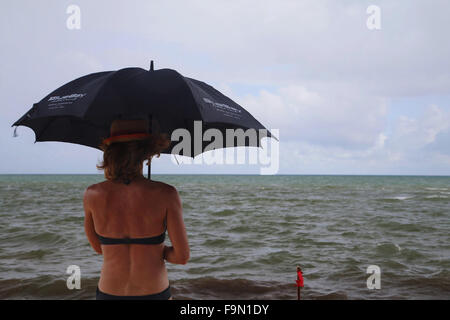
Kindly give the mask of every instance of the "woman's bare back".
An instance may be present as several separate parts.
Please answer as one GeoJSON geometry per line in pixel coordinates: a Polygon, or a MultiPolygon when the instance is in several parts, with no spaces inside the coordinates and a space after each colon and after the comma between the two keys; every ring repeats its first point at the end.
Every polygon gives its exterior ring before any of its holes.
{"type": "MultiPolygon", "coordinates": [[[[85,207],[88,207],[92,216],[93,228],[97,235],[112,238],[143,238],[152,237],[162,234],[165,230],[167,215],[171,203],[176,199],[171,199],[173,187],[163,183],[152,181],[141,177],[134,180],[128,185],[119,182],[107,181],[90,186],[87,190],[85,197],[85,207]]],[[[161,292],[169,286],[168,276],[163,257],[164,251],[164,244],[149,245],[135,244],[119,244],[117,245],[101,245],[101,252],[104,258],[99,284],[99,289],[103,292],[115,295],[125,296],[132,295],[146,295],[161,292]]],[[[92,242],[87,229],[88,239],[92,242]]]]}

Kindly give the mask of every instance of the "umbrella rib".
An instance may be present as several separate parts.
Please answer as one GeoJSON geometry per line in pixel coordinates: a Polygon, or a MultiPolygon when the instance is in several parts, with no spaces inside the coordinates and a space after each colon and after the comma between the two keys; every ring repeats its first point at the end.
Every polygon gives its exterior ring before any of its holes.
{"type": "Polygon", "coordinates": [[[36,135],[36,137],[35,142],[36,142],[40,139],[42,135],[45,131],[50,125],[52,123],[56,120],[56,117],[51,117],[43,129],[39,131],[36,135]]]}
{"type": "MultiPolygon", "coordinates": [[[[98,102],[102,95],[106,89],[108,84],[112,81],[113,81],[116,76],[120,73],[117,73],[121,70],[117,70],[115,71],[111,71],[111,73],[107,75],[102,86],[95,94],[90,104],[93,105],[98,102]]],[[[115,98],[120,100],[122,103],[126,103],[125,99],[119,94],[115,94],[115,98]]],[[[87,111],[82,115],[81,119],[86,119],[86,115],[88,114],[89,110],[85,110],[87,111]]],[[[137,77],[137,74],[133,76],[137,77]]]]}
{"type": "MultiPolygon", "coordinates": [[[[197,102],[190,84],[188,82],[184,76],[180,75],[181,78],[185,84],[190,94],[191,101],[192,101],[194,106],[197,105],[197,102]]],[[[199,118],[197,119],[202,119],[202,114],[199,108],[194,107],[193,109],[194,113],[199,118]]]]}

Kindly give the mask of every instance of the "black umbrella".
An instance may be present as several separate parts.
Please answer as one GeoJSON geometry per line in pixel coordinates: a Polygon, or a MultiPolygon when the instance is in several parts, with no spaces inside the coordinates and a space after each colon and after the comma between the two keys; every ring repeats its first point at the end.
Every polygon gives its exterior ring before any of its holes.
{"type": "MultiPolygon", "coordinates": [[[[109,136],[110,124],[116,119],[148,118],[152,132],[166,133],[170,136],[175,129],[182,128],[187,129],[194,137],[194,121],[201,121],[201,132],[211,128],[217,129],[226,137],[225,129],[256,129],[257,139],[236,140],[230,145],[224,138],[222,148],[229,146],[246,146],[259,147],[261,138],[272,135],[249,112],[211,86],[203,82],[183,76],[175,70],[169,69],[154,70],[152,60],[150,70],[131,67],[118,70],[94,73],[76,79],[60,87],[37,103],[11,126],[23,125],[31,128],[36,136],[36,141],[59,141],[79,144],[100,149],[99,146],[103,139],[109,136]]],[[[180,155],[193,157],[205,151],[205,147],[211,142],[203,142],[199,147],[195,147],[193,141],[190,153],[185,150],[180,155]]],[[[163,153],[170,153],[177,142],[173,141],[163,153]]]]}

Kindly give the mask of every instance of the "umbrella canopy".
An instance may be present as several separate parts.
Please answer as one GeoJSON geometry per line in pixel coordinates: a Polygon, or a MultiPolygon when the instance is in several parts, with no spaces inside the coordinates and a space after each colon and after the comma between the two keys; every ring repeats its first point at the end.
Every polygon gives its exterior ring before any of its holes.
{"type": "MultiPolygon", "coordinates": [[[[201,121],[201,132],[211,128],[218,129],[225,136],[226,129],[255,129],[258,135],[256,141],[249,139],[241,140],[237,139],[230,145],[224,139],[221,147],[234,146],[248,146],[259,147],[261,138],[272,136],[268,130],[262,136],[259,131],[265,127],[242,107],[209,85],[201,81],[186,77],[171,69],[153,70],[153,60],[150,70],[132,67],[118,70],[94,73],[76,79],[58,88],[37,103],[11,126],[27,126],[35,132],[36,141],[59,141],[79,144],[99,149],[99,146],[103,139],[109,137],[109,131],[112,121],[116,119],[132,119],[137,117],[149,119],[153,132],[167,133],[170,137],[174,129],[185,128],[194,137],[194,121],[201,121]]],[[[206,146],[212,142],[202,142],[201,147],[191,148],[180,155],[194,157],[203,152],[206,146]]],[[[171,146],[162,153],[171,153],[176,142],[172,141],[171,146]]]]}

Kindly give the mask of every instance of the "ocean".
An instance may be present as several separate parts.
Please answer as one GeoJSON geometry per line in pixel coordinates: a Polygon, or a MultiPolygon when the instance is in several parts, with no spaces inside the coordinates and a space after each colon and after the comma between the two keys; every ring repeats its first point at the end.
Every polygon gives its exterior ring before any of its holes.
{"type": "MultiPolygon", "coordinates": [[[[183,205],[184,217],[191,250],[191,258],[186,265],[167,264],[169,279],[174,299],[297,299],[296,278],[296,266],[301,265],[304,277],[303,299],[450,299],[450,177],[406,176],[343,176],[297,175],[275,176],[240,175],[153,175],[152,179],[169,183],[178,189],[183,205]],[[379,266],[379,289],[368,289],[367,279],[372,275],[366,272],[371,265],[379,266]]],[[[95,253],[90,246],[84,233],[83,224],[84,214],[82,200],[85,189],[90,185],[104,180],[103,175],[0,175],[0,299],[94,299],[103,257],[95,253]],[[81,273],[81,289],[68,289],[66,282],[69,276],[66,269],[71,265],[79,266],[81,273]]]]}

